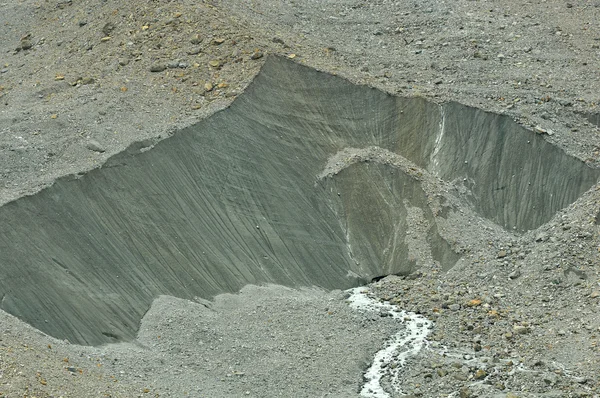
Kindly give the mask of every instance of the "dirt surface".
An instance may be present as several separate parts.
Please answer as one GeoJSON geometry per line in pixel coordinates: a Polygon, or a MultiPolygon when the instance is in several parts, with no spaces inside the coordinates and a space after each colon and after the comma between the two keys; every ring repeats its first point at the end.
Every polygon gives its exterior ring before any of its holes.
{"type": "MultiPolygon", "coordinates": [[[[600,99],[600,1],[512,1],[330,1],[143,1],[24,0],[0,4],[0,204],[37,191],[63,175],[81,173],[101,165],[107,158],[138,140],[158,141],[228,105],[251,82],[268,55],[277,55],[393,94],[424,97],[437,102],[453,101],[508,115],[573,156],[597,168],[600,155],[600,128],[597,123],[600,99]]],[[[462,247],[462,260],[447,273],[433,266],[406,277],[389,277],[372,285],[372,293],[435,321],[429,344],[402,374],[402,391],[417,397],[592,397],[600,395],[600,281],[598,212],[600,203],[598,184],[545,225],[521,236],[491,226],[460,232],[462,241],[475,243],[462,247]]],[[[372,320],[346,311],[343,293],[309,293],[274,289],[273,295],[249,288],[251,299],[221,309],[223,316],[206,328],[212,348],[186,350],[198,342],[196,324],[217,315],[206,313],[206,306],[161,297],[144,319],[138,340],[124,345],[95,348],[76,346],[47,337],[5,313],[0,314],[0,396],[313,396],[349,396],[360,391],[360,374],[392,325],[385,319],[372,320]],[[269,343],[270,335],[257,327],[272,318],[247,319],[236,312],[254,304],[273,308],[273,321],[283,340],[269,343]],[[298,366],[298,361],[313,361],[320,351],[318,345],[305,344],[289,326],[311,328],[310,335],[330,336],[331,351],[312,367],[298,366]],[[151,346],[149,336],[162,336],[169,318],[156,316],[155,310],[179,316],[171,344],[151,346]],[[286,347],[292,353],[277,368],[275,347],[286,347]],[[243,340],[228,318],[245,321],[238,327],[249,332],[250,341],[243,340]],[[227,368],[234,347],[241,351],[239,363],[227,368]],[[326,316],[329,312],[346,314],[334,326],[326,316]],[[293,310],[292,323],[286,323],[286,306],[293,310]],[[315,376],[315,368],[325,372],[320,380],[315,376]],[[341,372],[333,364],[349,364],[341,372]],[[308,358],[297,358],[303,348],[308,358]]]]}

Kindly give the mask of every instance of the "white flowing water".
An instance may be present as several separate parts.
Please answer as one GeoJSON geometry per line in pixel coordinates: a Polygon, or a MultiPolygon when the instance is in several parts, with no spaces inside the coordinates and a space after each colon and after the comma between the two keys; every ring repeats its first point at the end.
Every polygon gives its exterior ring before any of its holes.
{"type": "Polygon", "coordinates": [[[421,315],[399,309],[388,302],[381,302],[368,296],[368,289],[364,287],[360,287],[347,290],[350,294],[348,300],[351,307],[359,311],[381,313],[386,312],[394,319],[403,324],[403,328],[391,337],[383,349],[377,352],[371,365],[364,375],[366,381],[361,391],[361,396],[371,398],[389,398],[390,396],[381,385],[381,381],[384,376],[389,375],[392,387],[399,394],[403,394],[399,381],[399,376],[405,366],[408,357],[416,355],[426,342],[426,338],[432,326],[432,322],[421,315]]]}

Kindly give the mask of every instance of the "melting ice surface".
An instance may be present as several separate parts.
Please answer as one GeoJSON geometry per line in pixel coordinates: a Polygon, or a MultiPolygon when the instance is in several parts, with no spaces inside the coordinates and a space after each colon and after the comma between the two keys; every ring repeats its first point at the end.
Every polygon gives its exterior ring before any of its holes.
{"type": "Polygon", "coordinates": [[[432,322],[421,315],[401,310],[388,302],[380,302],[368,296],[368,290],[364,286],[347,290],[350,294],[348,300],[351,308],[364,312],[372,312],[381,313],[386,312],[395,319],[404,324],[404,328],[392,336],[383,349],[377,352],[371,365],[364,375],[366,382],[361,391],[361,396],[372,398],[388,398],[391,396],[382,388],[381,381],[384,376],[389,375],[393,387],[397,393],[402,394],[398,379],[408,357],[416,355],[426,342],[426,338],[432,326],[432,322]],[[395,362],[397,366],[388,366],[395,362]]]}

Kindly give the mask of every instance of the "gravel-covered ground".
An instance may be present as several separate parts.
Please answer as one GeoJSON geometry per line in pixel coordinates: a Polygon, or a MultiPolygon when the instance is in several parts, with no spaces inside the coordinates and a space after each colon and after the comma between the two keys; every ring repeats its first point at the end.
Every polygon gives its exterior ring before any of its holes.
{"type": "MultiPolygon", "coordinates": [[[[0,169],[0,204],[35,192],[65,174],[80,173],[98,166],[134,141],[162,139],[229,104],[251,82],[268,55],[276,55],[399,95],[423,97],[438,102],[453,101],[508,115],[574,156],[597,168],[600,157],[600,1],[436,1],[282,0],[218,1],[23,0],[0,3],[0,169]]],[[[297,291],[276,287],[248,287],[238,294],[195,303],[167,297],[158,298],[142,322],[137,341],[98,348],[76,346],[50,338],[0,311],[0,397],[185,396],[229,397],[244,396],[356,396],[360,390],[362,373],[386,337],[398,327],[390,318],[351,311],[342,292],[297,291]]],[[[418,397],[595,397],[600,395],[600,240],[598,222],[599,184],[539,229],[519,236],[488,225],[460,232],[462,260],[447,273],[432,265],[407,277],[389,277],[371,285],[372,294],[435,321],[428,344],[401,374],[402,391],[418,397]]]]}

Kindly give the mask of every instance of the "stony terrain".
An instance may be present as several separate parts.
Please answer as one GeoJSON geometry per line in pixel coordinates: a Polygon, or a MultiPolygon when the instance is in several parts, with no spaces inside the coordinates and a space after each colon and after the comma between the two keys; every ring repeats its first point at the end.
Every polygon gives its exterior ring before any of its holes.
{"type": "MultiPolygon", "coordinates": [[[[109,156],[142,139],[160,140],[228,105],[251,82],[267,56],[276,55],[399,95],[423,97],[437,102],[454,101],[511,116],[570,154],[597,168],[600,157],[600,1],[565,2],[556,0],[514,1],[336,1],[222,0],[218,1],[22,0],[0,3],[0,193],[0,204],[35,192],[63,174],[81,173],[102,164],[109,156]]],[[[473,231],[463,231],[462,260],[447,273],[432,265],[406,277],[390,276],[370,286],[375,296],[424,315],[436,322],[428,345],[402,375],[402,389],[410,395],[428,397],[596,397],[600,395],[600,239],[599,232],[600,186],[595,186],[539,229],[520,236],[488,226],[484,237],[473,231]]],[[[0,312],[0,397],[157,396],[351,396],[360,390],[361,372],[395,326],[388,319],[353,313],[346,306],[344,293],[248,287],[240,296],[217,298],[214,303],[191,303],[165,297],[158,299],[143,321],[138,339],[130,344],[102,347],[79,347],[47,337],[7,314],[0,312]]]]}

